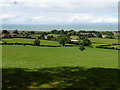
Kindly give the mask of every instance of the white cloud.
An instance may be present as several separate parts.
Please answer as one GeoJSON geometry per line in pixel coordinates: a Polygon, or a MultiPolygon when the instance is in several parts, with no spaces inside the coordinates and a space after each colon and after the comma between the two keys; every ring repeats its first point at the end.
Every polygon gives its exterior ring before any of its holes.
{"type": "Polygon", "coordinates": [[[6,7],[12,7],[12,5],[7,3],[0,3],[0,7],[3,7],[1,8],[6,7]]]}
{"type": "Polygon", "coordinates": [[[118,21],[118,19],[117,18],[113,18],[107,17],[109,18],[98,18],[90,22],[95,23],[117,23],[118,21]]]}
{"type": "MultiPolygon", "coordinates": [[[[44,0],[44,2],[119,2],[119,0],[44,0]]],[[[43,0],[1,0],[1,2],[16,2],[14,1],[23,2],[43,2],[43,0]]]]}
{"type": "Polygon", "coordinates": [[[6,15],[0,15],[1,18],[3,19],[7,19],[16,17],[16,15],[8,14],[4,14],[6,15]]]}
{"type": "Polygon", "coordinates": [[[108,16],[106,17],[107,16],[103,16],[103,17],[90,14],[60,14],[58,15],[53,15],[55,16],[51,15],[47,16],[48,15],[44,16],[37,16],[32,18],[33,23],[34,22],[37,22],[42,23],[40,22],[44,23],[59,24],[63,23],[64,24],[72,24],[79,23],[77,24],[82,23],[117,23],[117,18],[112,18],[108,16]]]}
{"type": "Polygon", "coordinates": [[[26,18],[14,18],[7,20],[6,23],[10,23],[8,22],[15,23],[23,23],[28,21],[30,19],[26,18]]]}
{"type": "Polygon", "coordinates": [[[27,0],[22,1],[22,0],[16,0],[18,1],[17,5],[12,2],[17,1],[15,0],[10,0],[11,1],[7,2],[9,0],[6,0],[6,1],[5,3],[0,3],[0,6],[1,4],[3,8],[2,8],[4,12],[3,11],[0,15],[0,17],[2,17],[4,23],[31,23],[48,24],[69,24],[86,23],[117,23],[117,2],[111,2],[113,3],[107,2],[102,2],[98,3],[97,1],[90,3],[92,2],[88,2],[88,0],[84,0],[84,1],[85,2],[81,2],[77,0],[73,0],[67,1],[69,0],[57,2],[55,0],[51,0],[53,2],[50,2],[50,0],[45,0],[46,1],[37,0],[41,2],[38,3],[37,4],[35,0],[32,2],[32,0],[28,0],[31,2],[27,2],[29,1],[27,0]]]}

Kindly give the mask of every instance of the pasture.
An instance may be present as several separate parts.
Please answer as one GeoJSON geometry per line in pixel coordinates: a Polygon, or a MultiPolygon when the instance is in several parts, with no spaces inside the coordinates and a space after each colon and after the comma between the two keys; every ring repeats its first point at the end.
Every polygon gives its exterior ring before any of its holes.
{"type": "Polygon", "coordinates": [[[3,78],[3,89],[7,89],[14,88],[23,90],[30,89],[34,89],[43,88],[41,89],[50,88],[59,88],[57,89],[64,88],[83,88],[87,90],[88,90],[93,88],[98,89],[108,88],[117,89],[120,85],[117,80],[118,78],[118,52],[115,50],[104,49],[90,48],[86,48],[86,50],[81,52],[78,48],[79,47],[48,47],[28,46],[22,46],[6,45],[2,47],[2,58],[3,78]]]}
{"type": "Polygon", "coordinates": [[[78,49],[78,47],[44,47],[26,46],[10,46],[5,45],[7,46],[3,46],[3,67],[6,68],[14,67],[21,68],[35,68],[48,67],[65,66],[73,66],[90,67],[96,67],[113,68],[117,68],[118,66],[118,51],[116,50],[96,49],[98,48],[86,48],[86,50],[82,52],[78,49]]]}
{"type": "MultiPolygon", "coordinates": [[[[43,88],[41,89],[52,88],[59,88],[57,89],[66,88],[84,88],[85,90],[89,90],[95,88],[95,90],[98,89],[103,90],[103,88],[112,88],[112,90],[117,90],[120,86],[117,79],[118,79],[118,51],[116,50],[93,48],[86,47],[86,51],[80,51],[78,46],[74,47],[43,47],[37,46],[7,45],[3,45],[2,48],[2,59],[3,79],[3,89],[6,89],[4,90],[15,88],[19,90],[34,89],[43,88]]],[[[23,43],[33,43],[35,39],[28,39],[13,38],[9,39],[3,39],[3,41],[11,42],[16,43],[14,42],[23,43]]],[[[41,40],[41,44],[46,45],[59,45],[59,43],[55,41],[41,40]]]]}
{"type": "Polygon", "coordinates": [[[100,44],[118,44],[118,39],[112,39],[100,38],[89,38],[91,42],[92,42],[100,44]]]}
{"type": "MultiPolygon", "coordinates": [[[[15,42],[20,43],[34,43],[34,40],[36,39],[32,39],[20,38],[8,38],[10,39],[5,39],[1,40],[4,42],[11,43],[17,43],[15,42]]],[[[41,41],[41,45],[54,45],[55,46],[60,45],[59,42],[55,41],[43,40],[39,40],[41,41]]]]}

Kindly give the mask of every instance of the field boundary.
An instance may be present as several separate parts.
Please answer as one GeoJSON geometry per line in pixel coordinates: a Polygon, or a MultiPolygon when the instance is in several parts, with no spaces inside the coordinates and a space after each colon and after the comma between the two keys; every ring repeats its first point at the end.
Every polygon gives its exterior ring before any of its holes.
{"type": "MultiPolygon", "coordinates": [[[[0,45],[21,45],[25,46],[27,45],[36,46],[34,44],[30,43],[0,43],[0,45]]],[[[61,47],[61,45],[41,45],[39,46],[46,47],[61,47]]],[[[65,45],[65,47],[72,47],[72,45],[65,45]]]]}
{"type": "Polygon", "coordinates": [[[114,45],[120,45],[120,44],[110,44],[106,45],[100,45],[95,47],[98,48],[109,49],[120,50],[120,49],[116,47],[112,47],[114,45]],[[110,46],[111,46],[111,47],[107,47],[110,46]]]}

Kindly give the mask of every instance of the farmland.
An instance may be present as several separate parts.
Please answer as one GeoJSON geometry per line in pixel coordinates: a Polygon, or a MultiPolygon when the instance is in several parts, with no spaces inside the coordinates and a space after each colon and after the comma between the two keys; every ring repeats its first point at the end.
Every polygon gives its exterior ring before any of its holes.
{"type": "MultiPolygon", "coordinates": [[[[27,46],[19,45],[3,45],[2,48],[2,58],[3,78],[4,78],[3,87],[4,89],[13,88],[17,88],[17,90],[19,86],[21,86],[19,89],[23,90],[27,88],[27,89],[38,88],[98,88],[96,89],[103,88],[111,88],[115,89],[119,87],[120,87],[118,81],[117,83],[118,75],[117,77],[118,67],[118,51],[116,50],[105,49],[95,48],[86,47],[86,51],[81,51],[79,50],[79,46],[69,47],[49,47],[35,46],[25,45],[27,46]]],[[[7,38],[9,39],[5,39],[1,40],[4,42],[13,43],[33,43],[35,39],[15,38],[7,38]]],[[[106,39],[97,40],[100,38],[91,38],[91,42],[96,42],[92,45],[96,46],[98,45],[105,44],[115,43],[118,42],[114,39],[111,40],[114,40],[110,42],[106,42],[106,39]]],[[[41,45],[60,45],[57,41],[43,40],[39,40],[41,41],[41,45]]]]}
{"type": "MultiPolygon", "coordinates": [[[[26,39],[16,38],[13,38],[9,39],[5,39],[1,40],[4,42],[11,43],[17,43],[15,42],[20,43],[33,43],[35,39],[26,39]]],[[[39,40],[41,41],[41,45],[59,45],[59,43],[55,41],[43,40],[39,40]]]]}
{"type": "Polygon", "coordinates": [[[3,84],[3,88],[7,89],[8,88],[15,88],[23,90],[23,89],[42,88],[83,88],[89,90],[86,88],[98,88],[98,89],[102,88],[106,88],[110,87],[114,89],[118,88],[120,84],[117,81],[118,73],[117,75],[118,69],[117,71],[118,65],[118,52],[115,50],[104,49],[90,48],[86,48],[86,50],[82,52],[77,48],[79,47],[53,47],[23,46],[6,45],[4,46],[3,47],[3,60],[2,64],[3,72],[3,76],[4,80],[3,84]]]}
{"type": "Polygon", "coordinates": [[[112,39],[100,38],[88,38],[92,41],[90,42],[94,42],[100,44],[118,44],[118,39],[112,39]]]}
{"type": "MultiPolygon", "coordinates": [[[[6,45],[4,46],[3,47],[3,58],[4,62],[3,63],[3,67],[13,67],[11,66],[26,68],[34,68],[58,66],[71,66],[96,67],[114,68],[116,68],[119,66],[117,65],[118,51],[116,50],[109,50],[104,49],[92,48],[86,47],[86,50],[83,52],[81,52],[78,48],[78,46],[72,47],[56,47],[58,48],[52,47],[46,47],[24,46],[16,46],[6,45]],[[10,63],[9,60],[12,60],[10,63]],[[11,52],[12,50],[12,54],[11,52]],[[30,53],[27,53],[28,52],[30,53]],[[113,57],[110,57],[111,56],[113,57]]],[[[33,43],[34,41],[34,39],[16,38],[11,38],[7,39],[3,39],[2,41],[10,43],[33,43]]],[[[57,41],[43,40],[39,40],[41,41],[41,45],[60,45],[57,41]]],[[[91,38],[95,43],[100,41],[95,38],[91,38]]],[[[101,42],[109,44],[106,42],[106,39],[101,39],[101,42]]],[[[108,43],[110,43],[118,42],[114,40],[112,41],[108,43]]],[[[93,44],[94,46],[98,45],[102,45],[100,44],[93,44]]],[[[116,45],[114,45],[114,47],[119,47],[116,45]]]]}
{"type": "Polygon", "coordinates": [[[82,52],[77,48],[79,47],[60,47],[56,48],[52,47],[52,48],[39,47],[25,46],[26,47],[20,46],[3,46],[3,67],[13,67],[30,68],[34,68],[58,66],[74,66],[97,67],[101,67],[112,68],[116,68],[118,67],[117,62],[118,52],[114,50],[109,50],[99,49],[93,48],[95,49],[89,48],[87,48],[86,51],[82,52]],[[99,51],[99,52],[96,51],[100,50],[99,51]],[[92,58],[94,57],[95,59],[92,58]],[[11,60],[10,62],[8,61],[11,60]],[[111,56],[113,57],[110,57],[111,56]]]}

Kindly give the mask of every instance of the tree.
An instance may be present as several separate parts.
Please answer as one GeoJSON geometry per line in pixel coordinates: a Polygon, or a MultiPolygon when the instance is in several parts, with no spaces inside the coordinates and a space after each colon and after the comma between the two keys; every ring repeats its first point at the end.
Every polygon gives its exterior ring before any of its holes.
{"type": "Polygon", "coordinates": [[[112,35],[107,35],[105,38],[113,39],[115,37],[112,35]]]}
{"type": "Polygon", "coordinates": [[[59,43],[63,46],[65,46],[65,44],[68,40],[69,39],[65,36],[63,36],[59,39],[59,43]]]}
{"type": "Polygon", "coordinates": [[[85,46],[90,46],[92,44],[90,40],[86,38],[85,38],[82,43],[84,47],[85,46]]]}
{"type": "Polygon", "coordinates": [[[40,46],[40,40],[39,39],[35,39],[34,44],[34,46],[40,46]]]}
{"type": "Polygon", "coordinates": [[[4,30],[3,29],[2,34],[10,34],[10,32],[6,30],[4,30]]]}
{"type": "Polygon", "coordinates": [[[45,39],[44,36],[44,34],[42,34],[37,38],[41,39],[45,39]]]}
{"type": "Polygon", "coordinates": [[[30,31],[30,34],[35,34],[35,32],[34,31],[30,31]]]}
{"type": "Polygon", "coordinates": [[[102,34],[100,33],[98,33],[97,37],[100,38],[102,38],[102,34]]]}
{"type": "Polygon", "coordinates": [[[15,34],[19,34],[18,30],[14,30],[13,33],[15,34]]]}
{"type": "Polygon", "coordinates": [[[81,44],[79,48],[81,51],[85,50],[85,47],[82,45],[81,44]]]}

